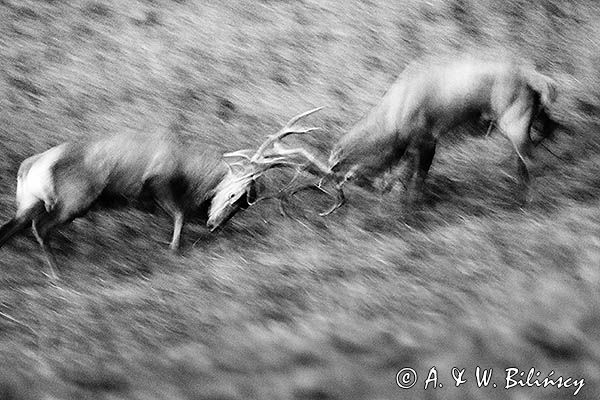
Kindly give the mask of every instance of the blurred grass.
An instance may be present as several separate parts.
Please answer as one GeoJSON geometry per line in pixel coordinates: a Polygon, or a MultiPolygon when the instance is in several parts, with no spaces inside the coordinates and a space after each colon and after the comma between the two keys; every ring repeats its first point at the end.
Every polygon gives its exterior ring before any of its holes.
{"type": "MultiPolygon", "coordinates": [[[[324,220],[315,213],[327,206],[324,198],[301,194],[290,208],[293,219],[280,216],[275,203],[265,202],[237,215],[218,235],[208,234],[199,220],[185,226],[182,256],[167,253],[171,224],[164,215],[133,210],[97,211],[63,229],[53,240],[61,266],[61,281],[54,287],[40,272],[44,265],[41,253],[30,234],[17,238],[0,250],[0,357],[6,367],[0,374],[0,398],[167,398],[351,399],[356,398],[568,398],[571,391],[546,389],[488,392],[474,388],[401,392],[394,382],[396,372],[407,365],[424,372],[434,364],[447,375],[453,365],[535,368],[587,379],[579,398],[593,398],[598,392],[599,361],[598,306],[600,243],[598,121],[600,10],[595,1],[401,1],[174,1],[0,1],[0,11],[0,219],[12,217],[16,170],[23,158],[66,140],[123,131],[148,132],[170,130],[189,143],[208,143],[228,151],[257,145],[291,116],[315,106],[329,105],[314,121],[327,129],[302,142],[325,158],[332,142],[368,111],[409,61],[423,55],[464,51],[492,55],[513,55],[533,63],[559,82],[559,100],[552,114],[569,128],[547,145],[558,157],[541,148],[536,149],[534,202],[522,210],[515,201],[514,159],[508,143],[497,134],[484,138],[485,127],[472,127],[442,141],[429,178],[425,206],[412,210],[403,205],[401,184],[384,196],[357,187],[348,189],[349,205],[324,220]]],[[[266,180],[280,183],[280,175],[266,180]]]]}

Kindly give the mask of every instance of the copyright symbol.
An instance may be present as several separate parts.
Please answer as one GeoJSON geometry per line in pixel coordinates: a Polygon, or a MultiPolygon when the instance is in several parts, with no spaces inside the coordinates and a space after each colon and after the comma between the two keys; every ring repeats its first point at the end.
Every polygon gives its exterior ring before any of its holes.
{"type": "Polygon", "coordinates": [[[409,389],[413,387],[417,382],[418,377],[416,371],[411,368],[403,368],[397,373],[396,378],[396,382],[399,387],[403,389],[409,389]]]}

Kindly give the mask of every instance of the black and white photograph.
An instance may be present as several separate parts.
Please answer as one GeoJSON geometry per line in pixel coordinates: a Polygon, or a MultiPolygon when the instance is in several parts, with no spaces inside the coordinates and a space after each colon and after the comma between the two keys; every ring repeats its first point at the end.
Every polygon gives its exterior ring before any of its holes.
{"type": "Polygon", "coordinates": [[[393,400],[547,400],[600,398],[600,2],[593,0],[0,0],[0,400],[393,400]]]}

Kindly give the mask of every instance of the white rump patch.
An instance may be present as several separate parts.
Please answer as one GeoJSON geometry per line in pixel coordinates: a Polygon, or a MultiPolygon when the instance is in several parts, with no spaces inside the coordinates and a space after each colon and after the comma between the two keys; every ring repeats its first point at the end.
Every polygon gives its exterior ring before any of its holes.
{"type": "Polygon", "coordinates": [[[52,210],[57,201],[56,197],[52,172],[53,167],[63,154],[67,144],[61,144],[50,149],[42,153],[29,158],[22,163],[22,167],[28,163],[31,163],[27,170],[21,171],[17,179],[17,191],[16,195],[17,211],[17,217],[28,211],[30,208],[35,206],[40,200],[44,202],[45,207],[47,211],[52,210]]]}

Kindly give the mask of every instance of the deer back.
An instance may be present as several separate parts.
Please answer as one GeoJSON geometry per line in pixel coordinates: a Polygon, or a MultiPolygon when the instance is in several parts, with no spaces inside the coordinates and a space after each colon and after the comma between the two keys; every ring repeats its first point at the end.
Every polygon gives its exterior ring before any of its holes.
{"type": "Polygon", "coordinates": [[[191,207],[199,205],[209,198],[211,191],[228,170],[217,149],[207,147],[192,149],[167,136],[154,136],[122,134],[103,138],[62,144],[25,160],[22,164],[18,175],[17,202],[30,205],[42,199],[47,205],[57,203],[87,203],[101,196],[106,200],[117,197],[121,199],[136,199],[150,182],[157,189],[176,198],[178,205],[191,207]]]}
{"type": "Polygon", "coordinates": [[[218,185],[228,173],[228,167],[222,156],[222,152],[216,148],[211,146],[188,146],[182,154],[177,180],[174,182],[175,190],[182,194],[183,205],[186,210],[190,211],[202,205],[213,197],[215,189],[218,185]]]}
{"type": "Polygon", "coordinates": [[[125,196],[137,196],[141,191],[145,182],[151,179],[168,179],[177,173],[179,162],[178,144],[159,138],[145,137],[141,135],[120,135],[87,142],[79,143],[72,152],[57,164],[57,173],[70,175],[83,174],[93,187],[101,189],[105,194],[117,194],[125,196]]]}

